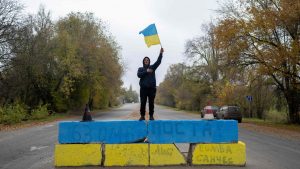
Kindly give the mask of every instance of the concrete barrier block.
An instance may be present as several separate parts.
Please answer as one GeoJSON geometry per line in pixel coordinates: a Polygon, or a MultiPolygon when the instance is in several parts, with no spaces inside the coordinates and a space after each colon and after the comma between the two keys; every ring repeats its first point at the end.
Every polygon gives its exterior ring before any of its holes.
{"type": "Polygon", "coordinates": [[[148,141],[151,143],[230,143],[238,141],[238,128],[237,121],[233,120],[157,120],[153,121],[148,121],[148,141]]]}
{"type": "Polygon", "coordinates": [[[71,143],[112,143],[130,143],[137,142],[144,139],[147,135],[147,125],[145,121],[129,120],[125,120],[121,121],[104,121],[82,122],[59,122],[59,129],[58,140],[60,144],[71,143]]]}
{"type": "Polygon", "coordinates": [[[238,143],[222,144],[199,144],[195,145],[194,151],[192,153],[192,165],[235,165],[244,166],[246,163],[246,144],[240,141],[238,143]]]}
{"type": "Polygon", "coordinates": [[[106,144],[105,147],[104,154],[105,158],[104,162],[104,166],[148,166],[149,164],[149,151],[148,144],[144,144],[143,143],[139,144],[106,144]]]}
{"type": "Polygon", "coordinates": [[[101,151],[101,144],[57,144],[59,145],[55,145],[55,166],[86,166],[101,165],[102,154],[101,151]]]}
{"type": "Polygon", "coordinates": [[[156,166],[175,165],[185,165],[186,163],[185,157],[184,157],[174,144],[150,144],[150,166],[156,166]]]}

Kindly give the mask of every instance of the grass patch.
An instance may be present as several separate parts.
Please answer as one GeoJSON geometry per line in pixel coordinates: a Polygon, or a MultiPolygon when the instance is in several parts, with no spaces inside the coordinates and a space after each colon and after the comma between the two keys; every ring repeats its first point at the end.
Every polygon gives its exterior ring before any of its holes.
{"type": "Polygon", "coordinates": [[[300,125],[294,124],[288,124],[288,115],[286,111],[278,111],[274,109],[270,109],[265,115],[265,119],[251,118],[243,118],[243,122],[248,123],[252,123],[258,125],[266,126],[271,127],[293,131],[300,132],[300,125]]]}
{"type": "Polygon", "coordinates": [[[288,124],[284,122],[275,122],[270,120],[266,120],[255,118],[243,118],[243,123],[252,123],[258,125],[264,126],[273,127],[281,129],[284,129],[292,131],[300,132],[300,125],[294,124],[288,124]]]}
{"type": "Polygon", "coordinates": [[[35,120],[47,118],[49,116],[48,114],[47,105],[41,105],[36,108],[37,109],[32,110],[30,118],[31,119],[35,120]]]}
{"type": "Polygon", "coordinates": [[[63,114],[59,113],[61,114],[53,114],[49,116],[45,117],[41,119],[29,119],[25,121],[21,121],[20,123],[6,124],[0,124],[0,131],[7,131],[22,128],[34,126],[39,125],[45,124],[51,122],[60,120],[73,117],[73,115],[67,114],[63,114]]]}
{"type": "Polygon", "coordinates": [[[276,123],[288,123],[288,115],[286,111],[278,111],[274,109],[271,109],[266,113],[265,118],[268,122],[269,121],[276,123]]]}
{"type": "Polygon", "coordinates": [[[72,116],[72,115],[65,113],[57,113],[47,116],[42,117],[44,118],[34,119],[30,119],[26,121],[23,121],[23,123],[38,122],[49,122],[61,119],[67,118],[72,116]]]}

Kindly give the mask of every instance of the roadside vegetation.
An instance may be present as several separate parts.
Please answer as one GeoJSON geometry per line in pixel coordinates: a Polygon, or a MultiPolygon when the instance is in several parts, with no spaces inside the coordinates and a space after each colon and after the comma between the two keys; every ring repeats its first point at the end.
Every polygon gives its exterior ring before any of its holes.
{"type": "Polygon", "coordinates": [[[217,12],[219,17],[213,21],[203,25],[202,30],[202,34],[191,39],[186,42],[185,49],[186,62],[170,66],[164,81],[158,86],[157,103],[186,110],[200,111],[205,105],[215,105],[219,106],[228,105],[237,105],[240,107],[244,117],[255,118],[274,122],[300,124],[300,28],[300,0],[234,0],[223,3],[217,12]],[[247,96],[252,96],[252,102],[246,99],[247,96]]]}
{"type": "Polygon", "coordinates": [[[10,124],[19,123],[23,121],[44,119],[49,117],[49,114],[62,113],[75,110],[83,110],[86,103],[93,109],[101,109],[114,106],[121,103],[120,99],[122,82],[121,78],[124,70],[120,54],[121,49],[101,19],[97,18],[91,13],[71,13],[56,20],[51,19],[51,13],[42,6],[36,14],[29,14],[23,13],[23,7],[18,0],[1,0],[0,5],[0,104],[0,123],[5,124],[10,124]]]}
{"type": "Polygon", "coordinates": [[[123,103],[138,103],[139,101],[139,96],[137,92],[132,89],[132,85],[130,85],[129,89],[123,88],[122,91],[122,95],[121,99],[123,100],[123,103]]]}

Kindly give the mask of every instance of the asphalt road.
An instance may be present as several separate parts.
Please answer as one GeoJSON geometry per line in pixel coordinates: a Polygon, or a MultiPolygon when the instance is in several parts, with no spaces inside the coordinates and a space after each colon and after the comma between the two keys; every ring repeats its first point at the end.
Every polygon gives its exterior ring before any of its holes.
{"type": "MultiPolygon", "coordinates": [[[[57,142],[57,122],[56,122],[45,125],[5,132],[0,132],[0,169],[49,169],[54,168],[54,146],[57,142]]],[[[240,127],[239,130],[239,140],[246,142],[247,162],[246,166],[241,168],[254,169],[300,169],[300,141],[283,139],[284,138],[264,133],[251,131],[240,127]]],[[[98,113],[94,118],[97,120],[108,120],[119,119],[129,114],[134,110],[138,109],[139,104],[127,104],[115,109],[98,113]]],[[[156,114],[159,119],[198,119],[199,115],[192,114],[165,108],[166,107],[156,106],[156,114]]],[[[177,167],[158,167],[161,168],[194,168],[209,169],[207,168],[218,169],[224,168],[229,169],[235,169],[241,167],[227,166],[198,166],[194,167],[186,166],[179,166],[177,167]]],[[[186,152],[188,148],[188,144],[178,144],[179,149],[183,152],[186,152]]],[[[102,167],[75,167],[82,169],[89,169],[100,168],[102,167]]],[[[78,119],[70,119],[73,120],[80,120],[80,116],[78,119]]],[[[146,167],[149,168],[156,168],[154,167],[146,167]]],[[[115,169],[121,167],[114,167],[115,169]]]]}

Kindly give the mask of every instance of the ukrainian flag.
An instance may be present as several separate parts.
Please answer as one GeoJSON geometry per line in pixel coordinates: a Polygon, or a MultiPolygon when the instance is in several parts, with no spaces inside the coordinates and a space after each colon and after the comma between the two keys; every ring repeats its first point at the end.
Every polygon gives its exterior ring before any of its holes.
{"type": "Polygon", "coordinates": [[[145,42],[148,48],[149,47],[152,45],[162,44],[160,42],[160,41],[157,31],[155,24],[152,24],[148,26],[148,27],[143,30],[139,32],[139,34],[143,34],[144,36],[145,42]]]}

